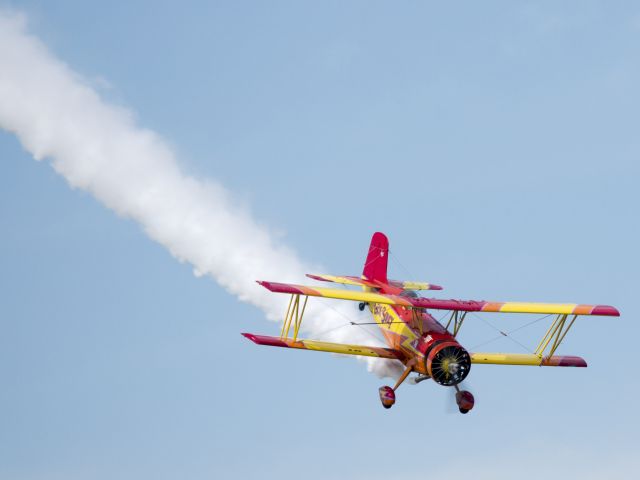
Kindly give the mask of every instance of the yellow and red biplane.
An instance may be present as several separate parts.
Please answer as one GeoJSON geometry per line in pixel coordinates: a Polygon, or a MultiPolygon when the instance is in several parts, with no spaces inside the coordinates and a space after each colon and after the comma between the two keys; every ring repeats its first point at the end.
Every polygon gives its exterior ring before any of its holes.
{"type": "Polygon", "coordinates": [[[454,388],[457,405],[461,413],[468,413],[474,406],[474,398],[471,392],[460,389],[459,384],[468,376],[472,364],[525,365],[536,366],[586,367],[587,363],[581,357],[554,355],[557,349],[578,316],[586,315],[619,316],[618,310],[612,306],[594,305],[449,300],[419,297],[415,290],[442,290],[439,286],[421,282],[387,280],[389,241],[383,233],[378,232],[373,235],[362,276],[307,275],[314,280],[361,287],[363,291],[297,285],[263,281],[257,282],[272,292],[291,294],[291,298],[285,317],[280,337],[276,337],[243,333],[243,335],[257,344],[399,360],[406,368],[393,387],[384,386],[379,389],[380,400],[385,408],[390,408],[395,402],[395,391],[412,372],[417,373],[416,382],[430,378],[440,385],[454,388]],[[555,315],[555,319],[532,354],[468,352],[455,338],[469,312],[521,313],[555,315]],[[299,339],[298,335],[309,296],[359,301],[360,311],[369,308],[387,343],[388,348],[343,344],[299,339]],[[443,310],[451,312],[446,326],[437,321],[427,310],[443,310]],[[293,337],[289,335],[293,327],[293,337]]]}

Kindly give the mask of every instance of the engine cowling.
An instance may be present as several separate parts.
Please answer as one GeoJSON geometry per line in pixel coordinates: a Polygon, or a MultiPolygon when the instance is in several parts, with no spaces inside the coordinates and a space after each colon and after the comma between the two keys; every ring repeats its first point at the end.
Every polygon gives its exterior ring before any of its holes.
{"type": "Polygon", "coordinates": [[[425,360],[425,364],[427,372],[432,379],[439,384],[446,386],[451,386],[456,385],[463,381],[469,373],[471,365],[471,359],[469,354],[461,345],[454,341],[440,341],[433,344],[428,351],[425,360]]]}

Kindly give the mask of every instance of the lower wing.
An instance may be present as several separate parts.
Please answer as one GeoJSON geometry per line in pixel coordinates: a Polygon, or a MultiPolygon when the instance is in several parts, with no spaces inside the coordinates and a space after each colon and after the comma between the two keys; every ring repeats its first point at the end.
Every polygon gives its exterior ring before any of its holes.
{"type": "MultiPolygon", "coordinates": [[[[364,356],[403,360],[405,356],[398,350],[387,348],[335,343],[312,340],[294,340],[290,338],[284,338],[246,333],[242,333],[242,335],[257,344],[278,347],[310,350],[352,355],[364,356]]],[[[478,364],[513,365],[522,366],[549,366],[572,367],[587,367],[586,361],[580,357],[574,356],[559,356],[543,357],[533,354],[489,353],[471,353],[471,363],[478,364]]]]}
{"type": "Polygon", "coordinates": [[[312,340],[294,340],[290,338],[284,338],[252,334],[250,333],[242,333],[242,335],[257,344],[262,345],[320,351],[342,354],[376,357],[402,360],[404,357],[400,351],[388,348],[355,345],[335,343],[312,340]]]}
{"type": "Polygon", "coordinates": [[[577,367],[587,367],[586,361],[580,357],[576,356],[559,356],[543,357],[533,354],[488,353],[471,353],[471,362],[477,364],[517,365],[542,366],[577,367]]]}

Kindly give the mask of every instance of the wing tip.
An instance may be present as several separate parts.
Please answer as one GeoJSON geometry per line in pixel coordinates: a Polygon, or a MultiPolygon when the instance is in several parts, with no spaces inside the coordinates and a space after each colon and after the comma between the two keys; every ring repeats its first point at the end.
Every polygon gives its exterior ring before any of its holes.
{"type": "Polygon", "coordinates": [[[328,281],[327,279],[322,277],[322,276],[307,273],[305,276],[314,280],[326,282],[328,281]]]}
{"type": "Polygon", "coordinates": [[[242,336],[246,338],[255,343],[259,343],[257,341],[256,335],[255,335],[251,333],[241,333],[242,336]]]}
{"type": "Polygon", "coordinates": [[[612,306],[606,305],[596,305],[591,312],[591,315],[608,316],[612,316],[619,317],[620,313],[618,309],[612,306]]]}
{"type": "Polygon", "coordinates": [[[571,367],[587,368],[588,364],[582,357],[576,356],[553,356],[545,358],[542,362],[541,366],[571,367]]]}
{"type": "Polygon", "coordinates": [[[292,286],[286,284],[268,281],[260,280],[256,280],[256,283],[273,292],[278,293],[298,293],[291,290],[294,290],[292,286]]]}
{"type": "Polygon", "coordinates": [[[252,334],[253,333],[241,333],[241,335],[250,340],[256,344],[261,345],[283,347],[288,347],[287,343],[284,342],[278,338],[269,336],[252,334]]]}

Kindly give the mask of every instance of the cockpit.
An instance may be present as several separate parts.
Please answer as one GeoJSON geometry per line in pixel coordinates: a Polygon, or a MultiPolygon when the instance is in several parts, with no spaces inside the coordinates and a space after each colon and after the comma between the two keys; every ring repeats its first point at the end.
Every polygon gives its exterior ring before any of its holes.
{"type": "Polygon", "coordinates": [[[419,296],[417,292],[413,290],[404,290],[401,294],[400,292],[400,296],[410,298],[418,298],[419,296]]]}

